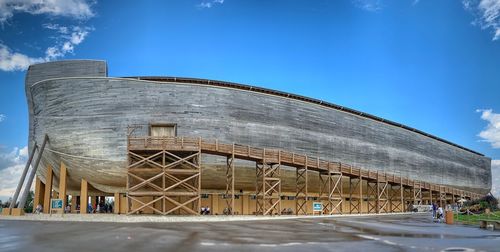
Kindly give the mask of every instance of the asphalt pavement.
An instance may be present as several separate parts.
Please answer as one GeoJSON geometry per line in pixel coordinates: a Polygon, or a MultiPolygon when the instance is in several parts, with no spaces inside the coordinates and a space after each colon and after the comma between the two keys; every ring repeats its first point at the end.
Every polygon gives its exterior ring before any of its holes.
{"type": "Polygon", "coordinates": [[[435,223],[426,215],[414,214],[412,215],[396,215],[331,218],[311,218],[249,221],[213,222],[147,223],[109,223],[0,220],[0,251],[164,251],[500,251],[500,232],[480,229],[476,227],[435,223]]]}

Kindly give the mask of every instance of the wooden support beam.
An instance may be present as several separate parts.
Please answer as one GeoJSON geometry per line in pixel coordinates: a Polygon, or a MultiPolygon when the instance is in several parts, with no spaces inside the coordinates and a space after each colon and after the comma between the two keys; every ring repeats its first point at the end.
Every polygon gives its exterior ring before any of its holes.
{"type": "Polygon", "coordinates": [[[444,209],[446,202],[446,194],[444,186],[439,186],[439,202],[440,206],[444,209]]]}
{"type": "Polygon", "coordinates": [[[45,184],[41,181],[39,177],[37,175],[35,182],[35,193],[33,203],[33,211],[34,213],[38,205],[42,205],[42,209],[43,208],[44,202],[45,184]]]}
{"type": "Polygon", "coordinates": [[[404,207],[402,199],[402,190],[401,184],[390,184],[388,185],[389,195],[389,212],[402,212],[404,207]]]}
{"type": "MultiPolygon", "coordinates": [[[[150,194],[160,198],[162,193],[159,188],[170,190],[172,186],[180,190],[186,190],[185,194],[194,195],[196,186],[201,191],[200,182],[196,185],[190,185],[185,178],[199,172],[195,170],[198,164],[185,155],[189,151],[194,158],[200,152],[228,157],[228,170],[226,178],[226,195],[235,195],[231,180],[231,163],[235,158],[257,162],[256,174],[258,178],[256,182],[257,208],[264,211],[255,211],[262,214],[268,212],[263,210],[273,208],[279,215],[281,202],[278,196],[269,197],[268,193],[281,195],[281,179],[269,175],[276,172],[276,167],[284,165],[296,168],[296,214],[307,213],[308,185],[308,172],[312,171],[324,173],[336,171],[329,168],[339,164],[338,170],[344,176],[359,177],[359,208],[361,208],[365,197],[363,193],[363,179],[367,179],[367,199],[369,212],[406,211],[405,206],[412,204],[422,204],[424,190],[429,192],[429,201],[433,200],[432,192],[445,192],[444,200],[449,200],[447,194],[451,194],[451,201],[458,193],[450,187],[418,181],[394,175],[381,174],[314,157],[280,150],[270,150],[248,146],[221,143],[217,140],[202,140],[201,138],[177,137],[153,138],[149,137],[133,138],[129,137],[127,146],[129,153],[128,172],[133,175],[127,176],[127,188],[134,190],[127,192],[135,196],[148,194],[137,189],[155,188],[150,194]],[[155,173],[159,177],[143,177],[138,174],[142,172],[151,174],[155,173]],[[166,173],[162,177],[161,172],[166,173]]],[[[349,195],[354,202],[356,179],[350,178],[349,195]]],[[[189,205],[194,209],[195,201],[186,205],[179,203],[176,210],[180,210],[189,205]]],[[[464,197],[471,198],[476,198],[480,195],[465,191],[464,197]]],[[[233,208],[232,197],[225,197],[228,201],[229,209],[233,208]]],[[[356,203],[351,202],[350,212],[356,211],[356,203]]],[[[163,208],[161,212],[166,213],[165,203],[168,199],[163,199],[163,208]]],[[[171,196],[173,192],[163,192],[163,196],[171,196]]],[[[202,176],[194,176],[196,180],[202,176]]],[[[200,200],[197,204],[199,209],[200,200]]]]}
{"type": "Polygon", "coordinates": [[[234,207],[235,201],[235,194],[234,190],[235,182],[235,178],[234,176],[235,170],[234,164],[235,158],[234,154],[235,150],[235,146],[233,142],[232,148],[231,155],[226,157],[226,185],[225,198],[226,206],[228,210],[226,213],[230,215],[234,215],[235,205],[234,207]]]}
{"type": "Polygon", "coordinates": [[[403,179],[401,175],[400,178],[400,196],[401,212],[404,212],[404,192],[403,179]]]}
{"type": "Polygon", "coordinates": [[[121,198],[120,200],[120,194],[117,192],[115,192],[114,195],[114,206],[113,210],[115,214],[120,214],[120,202],[121,198]]]}
{"type": "Polygon", "coordinates": [[[211,214],[214,215],[219,213],[219,195],[217,194],[212,194],[211,197],[211,204],[212,206],[211,209],[212,207],[211,211],[212,210],[211,214]]]}
{"type": "Polygon", "coordinates": [[[362,181],[360,177],[357,178],[349,177],[349,213],[351,214],[356,213],[360,214],[362,210],[361,204],[361,200],[362,196],[361,193],[362,181]],[[356,197],[354,193],[356,191],[360,193],[356,197]]]}
{"type": "Polygon", "coordinates": [[[139,213],[143,211],[149,211],[163,215],[175,213],[185,213],[198,215],[201,208],[201,152],[199,148],[201,145],[201,138],[198,142],[198,151],[194,150],[188,141],[181,140],[181,147],[170,149],[170,146],[166,144],[158,144],[163,148],[155,152],[138,150],[128,150],[127,191],[127,197],[128,205],[132,205],[134,209],[127,209],[127,214],[139,213]]]}
{"type": "Polygon", "coordinates": [[[83,179],[81,181],[80,204],[80,214],[87,214],[88,202],[88,184],[87,180],[83,179]]]}
{"type": "Polygon", "coordinates": [[[422,188],[421,181],[415,181],[414,179],[413,184],[413,204],[416,205],[421,205],[422,203],[422,188]]]}
{"type": "Polygon", "coordinates": [[[50,203],[52,194],[53,178],[53,173],[52,166],[49,164],[47,167],[46,181],[45,186],[43,212],[47,214],[48,214],[50,210],[50,203]]]}
{"type": "Polygon", "coordinates": [[[308,172],[307,157],[306,155],[304,165],[296,169],[296,192],[295,201],[296,215],[307,215],[308,188],[308,172]]]}
{"type": "Polygon", "coordinates": [[[388,192],[388,184],[387,177],[386,173],[384,173],[384,177],[380,176],[379,172],[377,170],[377,183],[376,181],[377,200],[376,207],[377,213],[379,213],[383,212],[387,213],[389,212],[387,208],[389,199],[388,192]]]}
{"type": "Polygon", "coordinates": [[[367,180],[367,213],[377,213],[377,194],[378,194],[377,190],[378,184],[376,181],[373,181],[367,180]]]}
{"type": "Polygon", "coordinates": [[[76,213],[77,201],[77,196],[73,194],[72,196],[71,194],[71,211],[69,212],[73,213],[76,213]]]}
{"type": "Polygon", "coordinates": [[[281,180],[280,176],[281,164],[281,152],[278,152],[276,163],[272,163],[269,159],[269,162],[266,155],[266,149],[263,149],[262,156],[263,158],[260,163],[256,161],[256,213],[262,215],[281,215],[281,180]]]}
{"type": "MultiPolygon", "coordinates": [[[[33,159],[35,153],[38,147],[35,140],[33,147],[33,149],[29,156],[29,158],[25,165],[23,172],[18,183],[16,190],[9,206],[9,209],[16,207],[17,200],[22,188],[28,171],[33,159]]],[[[37,207],[34,205],[33,210],[37,207]]],[[[32,185],[28,185],[29,188],[32,185]]]]}
{"type": "Polygon", "coordinates": [[[62,199],[63,201],[63,214],[65,209],[67,205],[66,194],[67,176],[67,170],[66,166],[62,161],[61,163],[59,181],[59,199],[62,199]]]}

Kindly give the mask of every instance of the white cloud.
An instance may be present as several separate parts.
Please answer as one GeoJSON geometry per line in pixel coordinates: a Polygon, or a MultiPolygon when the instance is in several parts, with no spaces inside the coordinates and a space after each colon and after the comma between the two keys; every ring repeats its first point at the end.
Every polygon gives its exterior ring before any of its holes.
{"type": "Polygon", "coordinates": [[[0,43],[0,70],[7,71],[14,71],[25,70],[32,64],[50,61],[63,57],[69,53],[73,53],[75,47],[83,42],[93,28],[89,27],[83,27],[79,26],[67,27],[61,26],[57,24],[44,24],[43,27],[47,29],[54,30],[58,33],[57,37],[59,41],[53,46],[47,48],[44,57],[31,57],[21,53],[12,51],[8,46],[0,43]]]}
{"type": "Polygon", "coordinates": [[[6,116],[4,114],[0,114],[0,122],[4,121],[6,118],[6,116]]]}
{"type": "Polygon", "coordinates": [[[377,12],[381,10],[382,9],[382,5],[380,0],[352,0],[353,4],[357,7],[364,10],[372,12],[377,12]]]}
{"type": "Polygon", "coordinates": [[[15,13],[28,13],[34,15],[39,15],[44,14],[52,16],[58,16],[69,17],[77,19],[87,19],[94,16],[91,6],[92,4],[85,0],[0,0],[0,23],[4,23],[15,15],[15,13]]]}
{"type": "Polygon", "coordinates": [[[224,3],[224,0],[213,0],[211,1],[206,1],[202,2],[196,6],[199,8],[202,9],[208,8],[211,8],[217,5],[220,5],[224,3]]]}
{"type": "Polygon", "coordinates": [[[50,61],[58,58],[63,57],[68,53],[73,53],[74,47],[78,45],[83,42],[86,37],[88,36],[89,32],[93,30],[93,28],[87,27],[83,27],[75,26],[73,27],[70,35],[67,27],[62,28],[61,26],[57,26],[56,30],[60,33],[60,39],[64,41],[57,45],[47,48],[45,55],[44,61],[50,61]]]}
{"type": "Polygon", "coordinates": [[[6,45],[0,44],[0,70],[7,71],[12,71],[23,70],[27,69],[29,65],[42,62],[45,60],[42,58],[33,58],[21,53],[14,52],[9,48],[6,45]]]}
{"type": "Polygon", "coordinates": [[[18,156],[21,158],[27,158],[28,156],[28,146],[26,146],[24,147],[20,149],[19,148],[18,156]]]}
{"type": "Polygon", "coordinates": [[[491,166],[492,168],[492,193],[496,198],[500,197],[500,160],[492,160],[491,166]]]}
{"type": "MultiPolygon", "coordinates": [[[[55,31],[57,35],[53,46],[49,46],[45,51],[43,56],[36,57],[32,57],[20,52],[14,51],[7,45],[0,42],[0,70],[7,71],[15,71],[26,70],[32,64],[50,61],[63,57],[69,53],[73,53],[76,46],[83,42],[93,28],[85,26],[64,26],[52,23],[46,23],[41,26],[48,30],[55,31]]],[[[0,0],[0,23],[2,26],[15,16],[16,13],[28,13],[34,15],[46,14],[52,17],[59,16],[72,18],[81,21],[92,17],[95,15],[91,7],[96,1],[88,0],[0,0]]]]}
{"type": "Polygon", "coordinates": [[[23,163],[18,165],[14,165],[1,170],[0,171],[0,200],[5,201],[12,197],[14,193],[22,173],[24,167],[23,163]]]}
{"type": "Polygon", "coordinates": [[[6,200],[10,197],[12,197],[16,188],[23,170],[26,162],[27,162],[28,150],[27,146],[20,148],[13,148],[13,150],[9,152],[0,153],[0,200],[6,200]]]}
{"type": "Polygon", "coordinates": [[[481,119],[482,119],[488,122],[488,124],[485,129],[480,132],[479,135],[483,140],[489,143],[490,143],[493,148],[500,148],[500,114],[498,114],[494,113],[492,109],[480,109],[476,111],[481,113],[481,119]]]}
{"type": "Polygon", "coordinates": [[[69,30],[68,27],[59,25],[60,24],[46,23],[48,24],[43,24],[42,27],[46,29],[53,30],[57,31],[62,34],[67,34],[69,30]]]}
{"type": "Polygon", "coordinates": [[[483,29],[491,29],[493,34],[493,40],[497,40],[500,39],[500,0],[463,0],[462,2],[465,9],[473,13],[475,17],[473,24],[478,25],[483,29]]]}

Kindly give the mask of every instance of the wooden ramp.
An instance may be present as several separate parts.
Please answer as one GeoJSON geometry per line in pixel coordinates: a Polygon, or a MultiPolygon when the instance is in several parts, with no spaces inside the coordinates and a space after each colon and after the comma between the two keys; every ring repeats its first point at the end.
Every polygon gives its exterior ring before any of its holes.
{"type": "Polygon", "coordinates": [[[234,181],[235,175],[234,160],[238,159],[256,162],[256,186],[257,214],[266,215],[280,215],[281,183],[280,173],[281,165],[296,168],[296,214],[305,214],[305,207],[308,197],[308,171],[317,171],[321,182],[320,199],[326,202],[323,214],[342,214],[343,196],[341,182],[343,177],[349,178],[350,212],[360,213],[363,198],[368,200],[368,213],[405,212],[404,202],[409,200],[415,204],[422,204],[422,199],[425,191],[431,200],[445,202],[449,199],[463,198],[474,199],[481,195],[451,187],[415,180],[391,174],[363,169],[339,162],[324,160],[320,158],[278,149],[269,149],[237,144],[222,143],[217,140],[210,140],[193,137],[134,137],[128,136],[128,161],[127,194],[129,203],[134,202],[139,206],[128,214],[140,213],[143,209],[149,209],[158,214],[199,214],[202,190],[201,183],[201,153],[227,157],[225,197],[229,214],[233,214],[235,193],[234,192],[234,181]],[[367,191],[363,192],[362,181],[367,181],[367,191]],[[357,192],[357,198],[353,197],[353,192],[357,192]]]}

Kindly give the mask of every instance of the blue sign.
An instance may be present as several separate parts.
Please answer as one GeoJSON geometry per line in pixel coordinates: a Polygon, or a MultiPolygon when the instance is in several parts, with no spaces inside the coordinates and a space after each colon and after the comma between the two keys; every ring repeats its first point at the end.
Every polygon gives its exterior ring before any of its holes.
{"type": "Polygon", "coordinates": [[[61,199],[51,199],[51,209],[55,210],[60,209],[62,210],[63,208],[63,200],[61,199]]]}
{"type": "Polygon", "coordinates": [[[323,209],[323,204],[320,202],[313,202],[313,211],[322,211],[323,209]]]}

